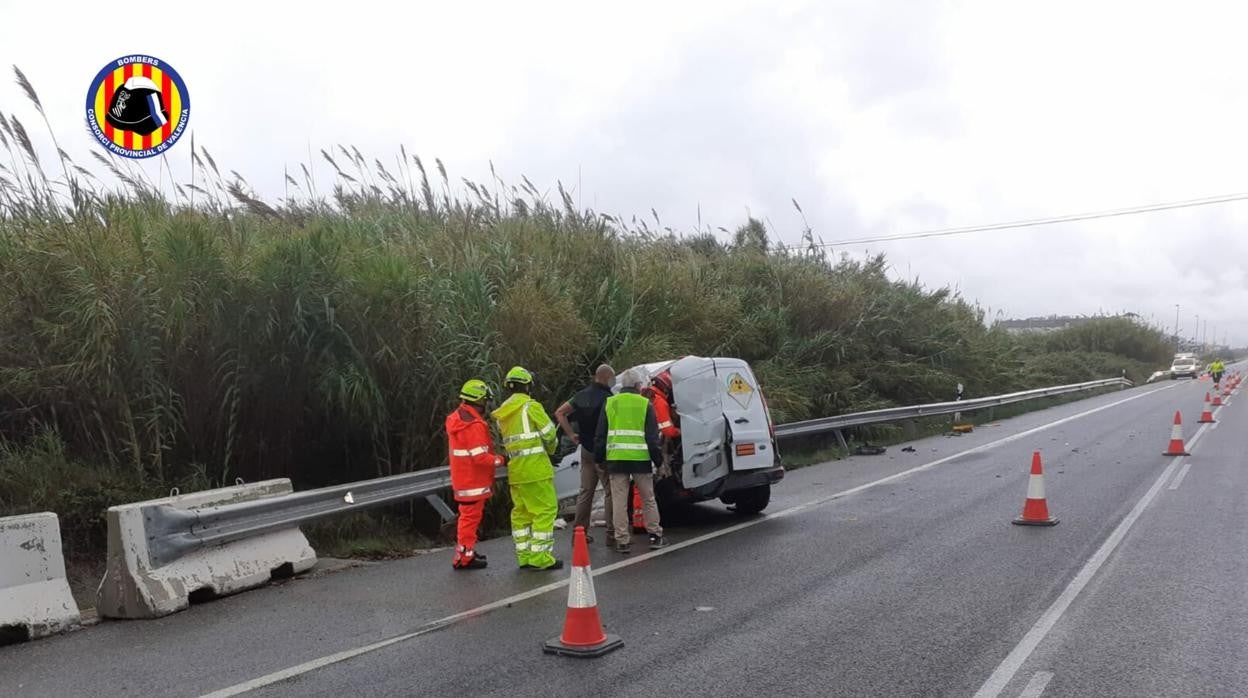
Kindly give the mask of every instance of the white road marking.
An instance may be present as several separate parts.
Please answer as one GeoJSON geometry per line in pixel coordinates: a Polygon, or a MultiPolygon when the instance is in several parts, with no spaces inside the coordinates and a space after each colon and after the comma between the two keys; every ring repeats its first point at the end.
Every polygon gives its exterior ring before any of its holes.
{"type": "Polygon", "coordinates": [[[1039,698],[1047,686],[1054,676],[1053,672],[1038,671],[1032,678],[1020,694],[1018,698],[1039,698]]]}
{"type": "MultiPolygon", "coordinates": [[[[1096,573],[1100,569],[1158,493],[1184,456],[1176,456],[1144,495],[1075,576],[1051,606],[1047,609],[975,694],[975,698],[995,698],[1004,690],[1018,671],[1096,573]]],[[[1186,445],[1190,449],[1206,431],[1207,425],[1203,425],[1186,445]]]]}
{"type": "MultiPolygon", "coordinates": [[[[592,570],[595,577],[633,565],[770,521],[789,516],[934,467],[968,455],[981,452],[1134,400],[1173,388],[1175,383],[1094,408],[975,447],[936,460],[877,480],[801,504],[675,543],[656,551],[651,551],[592,570]]],[[[411,632],[360,647],[328,655],[205,694],[200,698],[226,698],[248,692],[400,643],[436,631],[466,619],[479,616],[500,608],[566,587],[569,580],[564,579],[430,622],[411,632]]]]}
{"type": "Polygon", "coordinates": [[[1191,461],[1184,462],[1184,464],[1168,487],[1168,490],[1177,490],[1191,467],[1191,461]]]}

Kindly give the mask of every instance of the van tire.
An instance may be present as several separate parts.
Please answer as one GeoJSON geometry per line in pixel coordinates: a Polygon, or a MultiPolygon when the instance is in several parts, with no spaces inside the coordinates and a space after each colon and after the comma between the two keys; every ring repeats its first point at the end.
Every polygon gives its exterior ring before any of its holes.
{"type": "Polygon", "coordinates": [[[759,486],[738,491],[731,493],[731,498],[725,498],[726,502],[732,504],[734,513],[741,515],[752,515],[762,512],[768,505],[770,500],[771,488],[770,484],[759,486]]]}

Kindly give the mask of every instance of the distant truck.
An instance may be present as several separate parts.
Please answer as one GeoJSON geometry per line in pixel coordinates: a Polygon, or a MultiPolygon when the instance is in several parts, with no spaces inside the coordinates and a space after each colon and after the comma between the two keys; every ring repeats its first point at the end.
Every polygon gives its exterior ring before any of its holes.
{"type": "MultiPolygon", "coordinates": [[[[770,502],[771,485],[783,479],[784,473],[776,447],[774,428],[761,387],[746,361],[736,358],[707,358],[690,356],[681,359],[647,364],[637,367],[651,378],[666,370],[672,378],[675,413],[681,430],[680,449],[672,458],[673,477],[656,480],[656,494],[661,508],[719,498],[740,514],[760,513],[770,502]]],[[[574,496],[579,488],[580,474],[579,450],[574,450],[561,460],[556,468],[556,487],[561,499],[574,496]]]]}

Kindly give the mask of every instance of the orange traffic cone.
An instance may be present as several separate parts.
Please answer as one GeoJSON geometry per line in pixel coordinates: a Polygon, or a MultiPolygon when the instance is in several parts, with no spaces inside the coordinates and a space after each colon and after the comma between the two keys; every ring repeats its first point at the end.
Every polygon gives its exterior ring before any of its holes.
{"type": "MultiPolygon", "coordinates": [[[[1169,456],[1186,456],[1191,454],[1186,451],[1182,434],[1181,412],[1176,411],[1173,424],[1171,437],[1167,451],[1162,455],[1169,456]]],[[[1214,406],[1219,404],[1215,397],[1214,406]]]]}
{"type": "Polygon", "coordinates": [[[1223,404],[1221,394],[1215,389],[1213,393],[1212,406],[1215,407],[1221,407],[1223,404]]]}
{"type": "Polygon", "coordinates": [[[1210,395],[1207,391],[1205,398],[1205,406],[1197,423],[1214,423],[1215,421],[1212,414],[1210,406],[1210,395]]]}
{"type": "Polygon", "coordinates": [[[544,642],[543,649],[544,653],[585,658],[598,657],[623,646],[623,642],[618,636],[605,634],[598,611],[590,566],[589,554],[584,527],[578,525],[575,530],[571,574],[564,627],[561,635],[544,642]]]}
{"type": "Polygon", "coordinates": [[[1016,525],[1045,526],[1052,526],[1057,524],[1059,520],[1049,514],[1046,500],[1040,451],[1035,451],[1033,455],[1026,500],[1021,515],[1011,522],[1016,525]]]}
{"type": "Polygon", "coordinates": [[[646,531],[644,519],[642,502],[639,490],[635,484],[632,487],[632,508],[631,525],[634,532],[642,532],[646,531]]]}

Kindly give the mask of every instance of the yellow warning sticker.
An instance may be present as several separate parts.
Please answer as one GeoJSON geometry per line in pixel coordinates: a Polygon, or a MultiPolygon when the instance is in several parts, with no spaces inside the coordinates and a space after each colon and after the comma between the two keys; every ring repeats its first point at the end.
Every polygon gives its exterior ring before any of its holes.
{"type": "Polygon", "coordinates": [[[747,409],[754,393],[754,388],[738,373],[733,373],[728,377],[727,384],[727,391],[730,397],[743,409],[747,409]]]}

